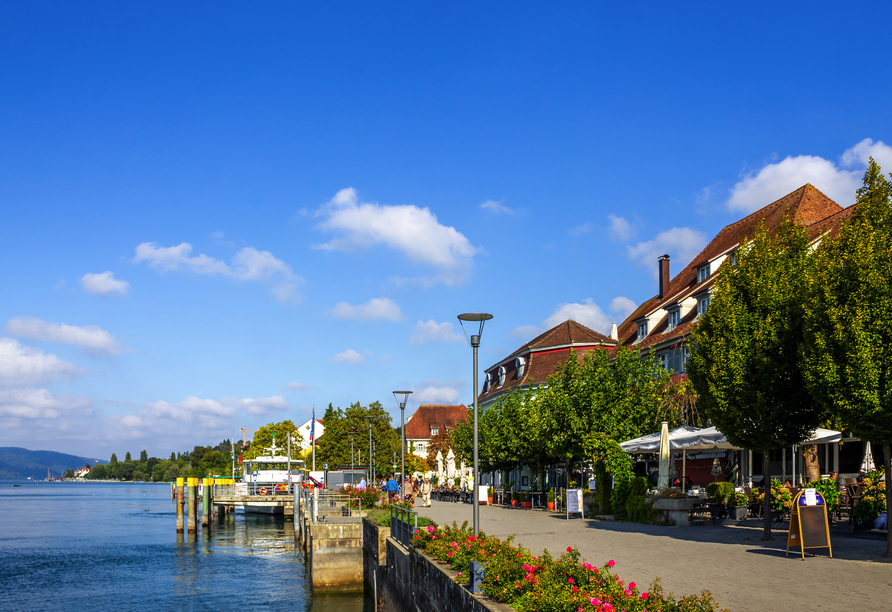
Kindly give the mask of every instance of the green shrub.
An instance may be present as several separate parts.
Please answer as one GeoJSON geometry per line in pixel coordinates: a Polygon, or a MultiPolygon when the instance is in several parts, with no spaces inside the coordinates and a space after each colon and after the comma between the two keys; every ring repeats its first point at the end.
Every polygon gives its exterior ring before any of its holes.
{"type": "Polygon", "coordinates": [[[712,503],[723,504],[727,503],[729,499],[734,495],[734,484],[730,482],[715,482],[709,484],[706,489],[710,500],[712,503]]]}
{"type": "Polygon", "coordinates": [[[522,503],[529,502],[530,500],[530,493],[526,491],[521,491],[520,494],[520,500],[522,503]]]}
{"type": "Polygon", "coordinates": [[[648,485],[646,477],[633,477],[631,480],[631,494],[643,496],[647,491],[648,485]]]}
{"type": "Polygon", "coordinates": [[[554,489],[552,489],[548,491],[547,497],[547,501],[552,503],[555,502],[555,496],[554,489]]]}
{"type": "Polygon", "coordinates": [[[825,501],[828,515],[832,514],[839,505],[840,493],[836,479],[822,479],[808,483],[803,487],[808,488],[815,488],[821,494],[825,501]]]}
{"type": "Polygon", "coordinates": [[[626,520],[625,516],[626,508],[626,503],[631,493],[631,481],[625,480],[617,479],[615,485],[611,502],[614,516],[616,520],[626,520]]]}
{"type": "Polygon", "coordinates": [[[625,506],[624,521],[648,524],[652,524],[660,512],[652,508],[652,504],[646,499],[644,495],[638,495],[633,494],[628,497],[625,506]]]}

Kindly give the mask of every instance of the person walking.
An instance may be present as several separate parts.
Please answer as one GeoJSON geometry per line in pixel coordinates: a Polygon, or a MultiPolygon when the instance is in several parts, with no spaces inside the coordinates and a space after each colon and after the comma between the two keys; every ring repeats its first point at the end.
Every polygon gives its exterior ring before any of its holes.
{"type": "Polygon", "coordinates": [[[425,477],[423,482],[420,487],[420,489],[422,500],[422,507],[431,507],[431,499],[430,499],[433,486],[428,477],[425,477]]]}
{"type": "Polygon", "coordinates": [[[384,484],[383,489],[386,493],[390,502],[393,503],[394,498],[399,495],[399,485],[395,480],[393,475],[391,475],[390,479],[384,484]]]}
{"type": "Polygon", "coordinates": [[[413,504],[414,500],[414,494],[415,492],[412,479],[408,478],[404,481],[403,497],[402,501],[409,502],[407,503],[413,504]]]}

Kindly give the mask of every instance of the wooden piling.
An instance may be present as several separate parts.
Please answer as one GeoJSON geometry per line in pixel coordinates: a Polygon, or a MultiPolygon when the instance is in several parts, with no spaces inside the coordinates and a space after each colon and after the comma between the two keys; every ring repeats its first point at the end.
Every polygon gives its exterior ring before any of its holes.
{"type": "Polygon", "coordinates": [[[187,478],[187,496],[188,500],[187,507],[187,529],[189,533],[195,533],[197,530],[197,478],[187,478]]]}
{"type": "Polygon", "coordinates": [[[184,478],[178,478],[176,482],[176,531],[181,534],[184,530],[184,478]]]}
{"type": "Polygon", "coordinates": [[[203,485],[202,492],[202,514],[201,521],[202,527],[210,527],[211,523],[211,507],[212,509],[211,500],[213,495],[212,490],[213,490],[212,479],[208,478],[204,478],[202,481],[203,485]]]}

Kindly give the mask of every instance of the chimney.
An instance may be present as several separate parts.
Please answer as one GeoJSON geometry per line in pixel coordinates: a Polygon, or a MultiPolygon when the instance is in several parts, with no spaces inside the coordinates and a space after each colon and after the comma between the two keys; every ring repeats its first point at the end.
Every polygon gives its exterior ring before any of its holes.
{"type": "Polygon", "coordinates": [[[609,337],[614,340],[618,340],[618,331],[616,322],[613,322],[609,337]]]}
{"type": "Polygon", "coordinates": [[[670,273],[669,269],[670,259],[668,254],[663,254],[658,260],[659,290],[659,299],[661,300],[665,298],[669,287],[670,277],[670,273]]]}

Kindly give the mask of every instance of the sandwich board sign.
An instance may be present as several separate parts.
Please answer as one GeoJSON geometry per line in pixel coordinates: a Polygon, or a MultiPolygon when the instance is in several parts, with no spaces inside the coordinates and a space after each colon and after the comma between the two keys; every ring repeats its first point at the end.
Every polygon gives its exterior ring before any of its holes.
{"type": "Polygon", "coordinates": [[[571,514],[580,513],[582,518],[584,518],[583,497],[583,493],[582,489],[566,489],[567,501],[566,508],[567,520],[569,520],[571,514]]]}
{"type": "Polygon", "coordinates": [[[790,547],[800,547],[803,560],[806,548],[827,548],[830,556],[832,558],[826,503],[820,492],[812,488],[801,491],[794,499],[791,512],[786,554],[788,556],[790,547]]]}

